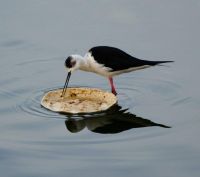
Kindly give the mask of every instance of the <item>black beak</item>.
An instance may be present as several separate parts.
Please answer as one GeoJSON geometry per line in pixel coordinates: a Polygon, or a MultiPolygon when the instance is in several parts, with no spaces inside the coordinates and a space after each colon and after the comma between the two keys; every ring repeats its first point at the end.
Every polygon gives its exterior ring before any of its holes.
{"type": "Polygon", "coordinates": [[[66,92],[66,88],[67,89],[70,78],[71,74],[71,70],[70,73],[69,71],[64,85],[61,97],[65,97],[64,96],[66,92]]]}

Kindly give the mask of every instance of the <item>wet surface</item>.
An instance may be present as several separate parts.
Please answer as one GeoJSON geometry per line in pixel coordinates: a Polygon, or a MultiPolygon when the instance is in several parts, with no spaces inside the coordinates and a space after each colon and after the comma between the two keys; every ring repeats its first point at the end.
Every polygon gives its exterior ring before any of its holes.
{"type": "MultiPolygon", "coordinates": [[[[196,1],[179,1],[167,2],[153,1],[154,3],[133,0],[124,2],[106,1],[95,2],[91,1],[36,1],[4,2],[0,2],[0,90],[0,170],[2,175],[16,177],[39,176],[43,177],[58,176],[147,176],[185,177],[189,176],[198,177],[200,172],[199,168],[200,158],[199,128],[200,124],[199,117],[200,98],[199,89],[199,44],[199,30],[200,4],[196,1]],[[175,62],[122,75],[114,79],[118,93],[118,104],[110,110],[101,113],[89,114],[64,115],[45,110],[40,104],[41,99],[45,92],[62,87],[67,74],[64,68],[64,58],[73,53],[84,54],[87,50],[96,45],[108,45],[118,47],[137,57],[152,60],[174,60],[175,62]]],[[[72,74],[69,86],[73,87],[80,86],[99,88],[106,90],[110,89],[107,79],[94,74],[79,71],[72,74]]]]}

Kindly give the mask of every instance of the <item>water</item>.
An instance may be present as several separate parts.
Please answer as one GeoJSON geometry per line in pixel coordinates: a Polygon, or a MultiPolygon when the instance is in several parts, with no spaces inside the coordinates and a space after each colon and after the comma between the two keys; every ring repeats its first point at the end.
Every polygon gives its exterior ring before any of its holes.
{"type": "MultiPolygon", "coordinates": [[[[143,177],[148,176],[184,177],[191,176],[195,177],[199,176],[200,153],[199,132],[200,123],[199,118],[200,97],[199,90],[199,47],[200,43],[199,32],[200,2],[194,1],[177,0],[173,1],[111,1],[52,1],[0,1],[0,116],[0,169],[2,176],[22,177],[33,176],[47,177],[54,176],[139,176],[143,177]],[[107,112],[87,115],[63,115],[51,112],[40,106],[40,101],[45,91],[62,87],[66,76],[66,72],[63,65],[65,57],[73,53],[83,54],[94,45],[108,45],[118,47],[137,57],[152,60],[175,60],[175,62],[163,66],[155,67],[119,76],[115,80],[117,88],[119,102],[118,106],[107,112]]],[[[69,86],[77,86],[98,87],[106,90],[110,89],[107,80],[94,74],[78,71],[72,75],[69,86]]]]}

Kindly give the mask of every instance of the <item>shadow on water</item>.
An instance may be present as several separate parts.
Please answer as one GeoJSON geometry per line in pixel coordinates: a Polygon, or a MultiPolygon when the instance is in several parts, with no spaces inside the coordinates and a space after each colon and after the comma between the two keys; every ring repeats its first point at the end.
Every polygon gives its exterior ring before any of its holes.
{"type": "Polygon", "coordinates": [[[86,128],[90,131],[92,132],[104,134],[113,134],[118,133],[135,128],[139,128],[156,126],[166,128],[170,128],[170,127],[162,124],[156,123],[148,119],[140,117],[130,112],[129,109],[122,108],[119,104],[115,105],[106,111],[94,113],[80,114],[71,114],[61,113],[59,114],[48,110],[40,105],[40,101],[42,97],[42,96],[46,90],[45,90],[34,93],[34,94],[31,98],[27,99],[24,103],[20,105],[20,111],[21,109],[29,114],[41,117],[50,118],[62,119],[65,118],[65,122],[66,128],[69,132],[73,133],[77,133],[81,131],[86,128]]]}
{"type": "Polygon", "coordinates": [[[101,114],[92,116],[92,114],[87,115],[81,114],[77,115],[78,119],[73,116],[73,115],[68,114],[65,116],[69,117],[65,120],[65,124],[68,131],[73,133],[77,133],[84,129],[86,126],[88,130],[89,130],[96,133],[107,134],[113,134],[118,133],[134,128],[139,128],[146,127],[157,126],[165,128],[169,128],[171,127],[165,125],[156,123],[151,121],[152,120],[145,119],[129,112],[128,111],[127,113],[128,109],[122,109],[122,107],[118,105],[116,105],[107,111],[101,114]]]}

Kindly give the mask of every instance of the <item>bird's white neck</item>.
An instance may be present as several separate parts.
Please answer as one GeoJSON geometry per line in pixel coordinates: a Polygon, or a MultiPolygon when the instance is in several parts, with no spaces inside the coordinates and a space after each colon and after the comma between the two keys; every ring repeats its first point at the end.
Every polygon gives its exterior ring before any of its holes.
{"type": "Polygon", "coordinates": [[[103,66],[105,65],[97,63],[94,59],[90,52],[89,52],[87,53],[86,53],[84,57],[83,57],[79,55],[71,55],[73,59],[74,58],[77,63],[73,69],[75,70],[79,69],[84,71],[93,72],[101,75],[104,76],[108,77],[109,76],[109,72],[107,71],[110,69],[103,66]]]}
{"type": "Polygon", "coordinates": [[[84,57],[80,55],[74,54],[75,55],[71,55],[75,60],[77,63],[76,67],[78,67],[75,69],[79,69],[82,70],[87,71],[89,67],[88,60],[88,58],[86,54],[84,57]]]}

